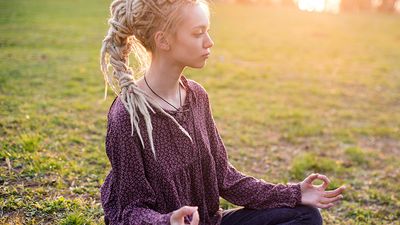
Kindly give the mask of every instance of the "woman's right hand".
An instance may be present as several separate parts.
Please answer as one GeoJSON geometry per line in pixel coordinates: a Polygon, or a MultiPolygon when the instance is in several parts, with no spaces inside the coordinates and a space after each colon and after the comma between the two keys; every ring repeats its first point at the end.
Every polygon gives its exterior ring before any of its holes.
{"type": "Polygon", "coordinates": [[[173,212],[170,218],[170,224],[173,225],[184,225],[184,218],[187,216],[189,216],[193,215],[190,225],[198,225],[199,223],[199,215],[197,209],[199,208],[197,207],[188,206],[184,206],[174,211],[173,212]]]}
{"type": "Polygon", "coordinates": [[[343,198],[342,193],[345,189],[345,186],[342,186],[334,190],[330,191],[325,191],[331,181],[325,176],[317,173],[318,174],[312,174],[308,176],[305,180],[300,183],[301,191],[301,203],[303,204],[325,209],[329,208],[333,206],[343,198]],[[322,180],[324,183],[318,186],[313,185],[314,180],[322,180]]]}

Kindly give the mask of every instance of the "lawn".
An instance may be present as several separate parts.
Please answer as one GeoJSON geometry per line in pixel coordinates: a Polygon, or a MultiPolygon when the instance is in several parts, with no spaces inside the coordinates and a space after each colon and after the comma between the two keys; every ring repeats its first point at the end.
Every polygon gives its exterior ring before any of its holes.
{"type": "MultiPolygon", "coordinates": [[[[336,207],[322,212],[326,224],[400,224],[400,16],[375,13],[323,14],[301,12],[293,9],[273,8],[265,6],[224,4],[212,4],[211,34],[215,44],[206,67],[200,70],[186,69],[185,75],[203,85],[209,93],[214,117],[228,151],[230,161],[237,168],[247,174],[275,183],[298,182],[311,172],[322,172],[331,178],[330,190],[343,184],[348,186],[344,200],[336,207]]],[[[99,52],[102,39],[106,33],[109,1],[81,0],[60,1],[44,0],[0,1],[0,224],[102,224],[103,214],[99,199],[99,188],[110,168],[104,147],[107,111],[114,97],[110,90],[107,100],[103,101],[104,83],[99,68],[99,52]]],[[[221,198],[221,208],[236,207],[221,198]]]]}

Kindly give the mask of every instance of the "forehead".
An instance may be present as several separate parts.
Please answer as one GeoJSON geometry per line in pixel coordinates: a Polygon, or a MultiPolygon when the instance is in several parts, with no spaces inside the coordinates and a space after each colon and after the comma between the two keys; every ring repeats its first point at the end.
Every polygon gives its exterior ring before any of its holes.
{"type": "Polygon", "coordinates": [[[206,5],[205,5],[201,3],[196,3],[198,4],[191,5],[187,7],[183,10],[183,20],[181,24],[181,28],[185,29],[194,29],[200,27],[200,26],[209,27],[209,11],[206,5]]]}

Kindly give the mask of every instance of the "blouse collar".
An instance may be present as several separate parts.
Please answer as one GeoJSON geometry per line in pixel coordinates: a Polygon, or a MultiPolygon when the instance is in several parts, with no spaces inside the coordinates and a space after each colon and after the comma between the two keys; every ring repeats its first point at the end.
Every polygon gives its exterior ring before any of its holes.
{"type": "MultiPolygon", "coordinates": [[[[186,91],[186,97],[183,105],[182,106],[183,111],[187,111],[190,110],[191,107],[190,107],[194,100],[195,103],[196,101],[196,97],[193,91],[193,89],[190,85],[188,80],[185,75],[182,74],[180,80],[186,91]]],[[[164,111],[170,114],[174,114],[178,111],[174,110],[170,110],[164,109],[164,111]]]]}

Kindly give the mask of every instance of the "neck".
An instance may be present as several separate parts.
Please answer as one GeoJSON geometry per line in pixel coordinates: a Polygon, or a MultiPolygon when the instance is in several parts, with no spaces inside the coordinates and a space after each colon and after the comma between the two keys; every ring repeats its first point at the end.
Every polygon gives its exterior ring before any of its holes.
{"type": "Polygon", "coordinates": [[[157,94],[167,98],[170,97],[175,97],[179,86],[179,81],[183,71],[184,67],[176,65],[172,65],[166,61],[153,60],[145,76],[147,81],[153,90],[157,92],[157,94]]]}

